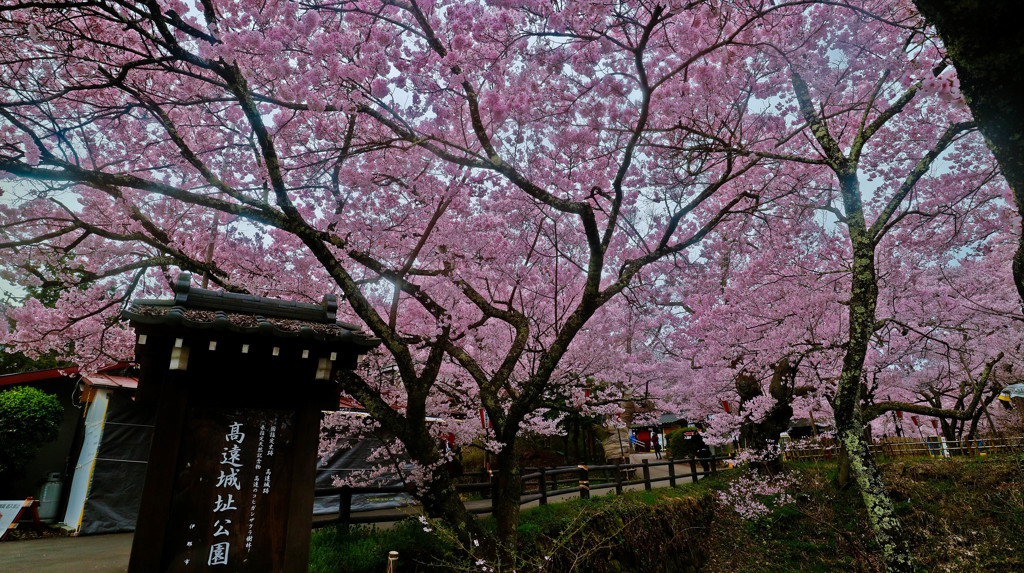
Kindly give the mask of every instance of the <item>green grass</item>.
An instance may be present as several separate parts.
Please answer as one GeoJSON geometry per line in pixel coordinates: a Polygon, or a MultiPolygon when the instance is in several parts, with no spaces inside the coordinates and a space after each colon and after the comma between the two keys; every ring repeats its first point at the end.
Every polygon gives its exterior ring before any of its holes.
{"type": "Polygon", "coordinates": [[[386,568],[388,551],[399,551],[399,570],[403,572],[434,571],[434,563],[444,558],[452,549],[434,535],[424,531],[424,525],[410,518],[397,524],[391,529],[380,529],[364,526],[351,526],[347,532],[337,526],[314,530],[311,543],[310,573],[342,573],[383,572],[386,568]]]}

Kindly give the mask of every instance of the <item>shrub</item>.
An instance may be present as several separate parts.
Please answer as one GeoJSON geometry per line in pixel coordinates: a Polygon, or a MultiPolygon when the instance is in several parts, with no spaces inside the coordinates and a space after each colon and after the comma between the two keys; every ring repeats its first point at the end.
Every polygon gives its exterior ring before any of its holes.
{"type": "Polygon", "coordinates": [[[63,408],[56,397],[31,387],[20,387],[0,392],[0,478],[10,478],[20,472],[32,459],[43,444],[57,437],[63,414],[63,408]]]}
{"type": "Polygon", "coordinates": [[[523,552],[533,553],[542,558],[550,557],[545,570],[550,571],[586,571],[590,573],[614,573],[640,571],[648,573],[699,571],[707,557],[705,538],[713,520],[715,501],[709,493],[700,493],[693,497],[668,497],[647,492],[637,492],[619,497],[604,496],[583,502],[556,504],[540,510],[524,512],[520,529],[520,547],[523,552]],[[566,530],[575,528],[574,538],[564,539],[566,530]]]}
{"type": "Polygon", "coordinates": [[[701,447],[704,443],[700,436],[698,428],[690,426],[672,432],[669,436],[669,449],[673,457],[678,458],[687,458],[696,456],[701,447]],[[692,433],[688,440],[686,433],[692,433]]]}

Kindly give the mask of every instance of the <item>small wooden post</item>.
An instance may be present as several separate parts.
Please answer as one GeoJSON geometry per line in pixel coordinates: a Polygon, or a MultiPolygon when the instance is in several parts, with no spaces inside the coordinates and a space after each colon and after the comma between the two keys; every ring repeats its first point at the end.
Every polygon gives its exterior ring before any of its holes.
{"type": "Polygon", "coordinates": [[[717,463],[718,461],[715,455],[712,455],[710,462],[710,470],[711,474],[716,474],[717,472],[717,463]]]}
{"type": "Polygon", "coordinates": [[[350,486],[342,486],[339,496],[339,523],[343,531],[347,533],[349,528],[349,522],[351,517],[352,495],[352,491],[350,486]]]}
{"type": "Polygon", "coordinates": [[[623,472],[621,460],[617,463],[616,468],[615,483],[616,495],[622,495],[623,491],[623,472]]]}
{"type": "Polygon", "coordinates": [[[547,499],[546,476],[546,468],[540,466],[539,471],[540,474],[539,479],[539,488],[540,496],[539,505],[547,505],[547,499]]]}
{"type": "Polygon", "coordinates": [[[496,500],[498,496],[498,484],[499,480],[497,475],[494,475],[500,470],[491,470],[490,484],[491,506],[492,514],[496,508],[496,500]]]}
{"type": "Polygon", "coordinates": [[[397,569],[398,551],[389,551],[386,573],[396,573],[397,569]]]}
{"type": "Polygon", "coordinates": [[[552,486],[551,490],[553,494],[558,488],[559,482],[558,484],[559,474],[555,472],[552,476],[552,486]]]}
{"type": "Polygon", "coordinates": [[[675,464],[675,459],[670,457],[668,466],[669,480],[670,486],[674,488],[678,484],[676,483],[675,464]]]}
{"type": "Polygon", "coordinates": [[[646,491],[652,491],[652,486],[650,476],[649,460],[645,458],[642,461],[643,466],[642,471],[643,469],[644,486],[646,491]]]}
{"type": "Polygon", "coordinates": [[[695,457],[690,457],[689,461],[691,476],[691,482],[696,483],[699,479],[697,472],[697,463],[695,457]]]}
{"type": "Polygon", "coordinates": [[[579,465],[579,476],[580,498],[583,499],[589,499],[590,495],[589,476],[589,470],[587,465],[579,465]]]}

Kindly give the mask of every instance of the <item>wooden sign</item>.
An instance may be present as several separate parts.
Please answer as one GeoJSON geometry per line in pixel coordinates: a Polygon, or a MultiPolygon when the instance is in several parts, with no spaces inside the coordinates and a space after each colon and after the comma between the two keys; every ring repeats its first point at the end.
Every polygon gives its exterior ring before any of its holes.
{"type": "Polygon", "coordinates": [[[328,296],[318,305],[191,288],[189,276],[183,273],[174,285],[174,301],[139,300],[124,315],[137,332],[136,357],[141,371],[137,401],[157,406],[157,412],[145,482],[128,569],[130,573],[189,573],[196,572],[287,573],[308,571],[315,477],[321,410],[338,407],[339,387],[335,381],[339,370],[355,368],[358,356],[378,343],[360,333],[355,326],[337,322],[337,298],[328,296]]]}
{"type": "Polygon", "coordinates": [[[283,568],[283,538],[277,534],[275,525],[285,520],[291,486],[291,469],[295,462],[290,454],[293,450],[294,411],[247,409],[231,410],[196,408],[186,414],[185,431],[190,439],[183,442],[172,497],[171,515],[166,531],[164,562],[160,570],[171,572],[226,571],[236,572],[278,570],[283,568]]]}

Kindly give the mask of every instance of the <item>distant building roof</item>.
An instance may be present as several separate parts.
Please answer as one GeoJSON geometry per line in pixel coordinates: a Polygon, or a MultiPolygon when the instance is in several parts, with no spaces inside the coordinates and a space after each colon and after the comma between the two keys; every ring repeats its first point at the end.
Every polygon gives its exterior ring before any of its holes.
{"type": "Polygon", "coordinates": [[[173,288],[175,295],[174,300],[137,300],[121,315],[136,325],[175,327],[190,329],[225,331],[239,334],[311,340],[323,342],[343,342],[371,348],[379,344],[378,340],[362,332],[357,325],[339,322],[336,318],[337,298],[328,294],[320,305],[273,299],[242,294],[216,291],[192,287],[190,273],[181,273],[173,288]]]}
{"type": "Polygon", "coordinates": [[[682,421],[686,421],[683,418],[675,414],[667,413],[669,414],[663,414],[660,416],[658,421],[659,425],[667,425],[682,421]]]}
{"type": "MultiPolygon", "coordinates": [[[[68,367],[56,368],[32,371],[10,374],[0,375],[0,387],[31,382],[64,378],[71,378],[80,373],[80,369],[77,365],[68,367]]],[[[99,369],[100,373],[126,367],[128,363],[120,363],[108,366],[99,369]]]]}

